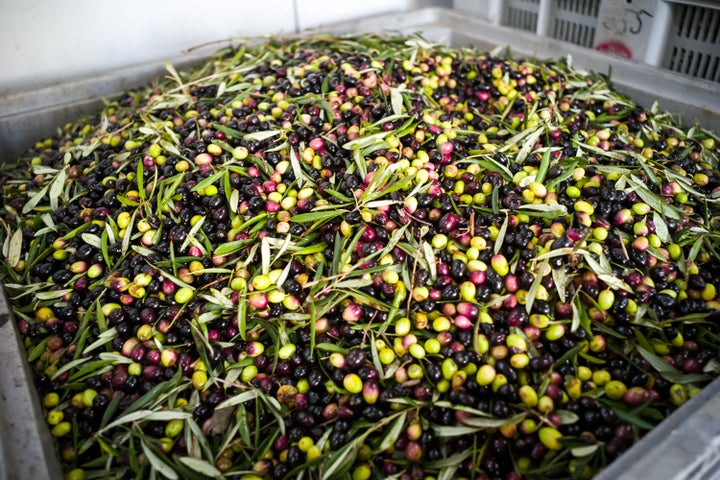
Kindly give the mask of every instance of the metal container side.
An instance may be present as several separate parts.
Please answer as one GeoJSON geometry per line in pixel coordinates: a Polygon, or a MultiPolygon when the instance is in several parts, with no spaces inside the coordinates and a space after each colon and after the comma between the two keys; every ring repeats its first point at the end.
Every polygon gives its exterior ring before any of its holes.
{"type": "Polygon", "coordinates": [[[15,321],[4,293],[0,291],[0,433],[0,480],[27,479],[46,479],[51,480],[63,478],[51,434],[42,414],[38,393],[33,383],[29,365],[25,360],[27,355],[16,328],[15,321]]]}
{"type": "MultiPolygon", "coordinates": [[[[60,128],[68,122],[97,111],[101,108],[104,99],[115,97],[130,89],[146,85],[152,81],[161,78],[168,73],[163,62],[149,62],[130,66],[100,75],[91,76],[51,86],[0,96],[0,163],[10,160],[14,156],[19,155],[40,139],[53,135],[60,128]]],[[[197,65],[206,60],[217,50],[230,44],[227,40],[201,46],[168,61],[178,70],[197,65]]]]}
{"type": "MultiPolygon", "coordinates": [[[[720,130],[720,85],[625,61],[570,44],[495,25],[449,9],[426,8],[401,14],[390,14],[324,26],[304,33],[322,32],[337,34],[376,32],[409,34],[420,33],[425,39],[458,47],[471,46],[482,49],[491,49],[505,44],[514,55],[543,59],[570,55],[576,67],[603,72],[611,71],[616,88],[649,107],[656,98],[662,108],[681,114],[686,123],[697,120],[706,128],[720,130]]],[[[594,479],[598,480],[650,478],[669,478],[680,480],[717,478],[720,462],[720,379],[716,379],[594,479]]],[[[6,297],[0,294],[0,429],[0,480],[19,478],[62,478],[52,439],[43,417],[26,358],[6,297]]],[[[165,70],[162,64],[152,63],[127,68],[61,85],[0,97],[0,162],[9,159],[67,122],[97,109],[103,100],[162,76],[165,70]]],[[[197,64],[223,45],[218,43],[171,61],[177,68],[197,64]]]]}
{"type": "Polygon", "coordinates": [[[708,480],[720,478],[720,379],[716,379],[652,430],[639,442],[613,462],[593,480],[627,480],[647,478],[674,480],[708,480]]]}

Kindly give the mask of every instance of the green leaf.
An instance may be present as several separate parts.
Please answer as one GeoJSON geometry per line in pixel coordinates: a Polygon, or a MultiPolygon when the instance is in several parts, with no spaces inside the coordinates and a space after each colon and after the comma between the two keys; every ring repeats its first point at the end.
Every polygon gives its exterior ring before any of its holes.
{"type": "Polygon", "coordinates": [[[38,192],[31,197],[24,205],[22,211],[23,214],[27,214],[36,206],[40,203],[45,196],[48,190],[49,186],[48,184],[38,192]]]}
{"type": "Polygon", "coordinates": [[[639,178],[634,175],[631,175],[628,181],[632,186],[632,190],[636,192],[639,197],[646,203],[651,206],[654,210],[674,219],[680,220],[680,211],[675,207],[665,203],[642,182],[639,178]]]}
{"type": "Polygon", "coordinates": [[[192,414],[187,412],[175,411],[168,410],[164,411],[140,410],[122,416],[113,422],[106,426],[104,430],[108,430],[117,426],[138,421],[159,421],[182,420],[192,418],[192,414]]]}
{"type": "Polygon", "coordinates": [[[159,473],[168,479],[173,480],[180,480],[178,475],[173,468],[162,460],[145,441],[142,441],[142,448],[152,468],[159,473]]]}
{"type": "Polygon", "coordinates": [[[220,124],[218,123],[213,123],[213,128],[229,137],[237,139],[243,139],[244,135],[242,132],[220,124]]]}
{"type": "Polygon", "coordinates": [[[333,352],[347,354],[348,350],[336,344],[332,343],[324,342],[320,342],[322,343],[317,344],[315,348],[322,351],[333,352]]]}
{"type": "Polygon", "coordinates": [[[61,367],[55,372],[51,378],[51,380],[54,380],[64,373],[69,371],[74,368],[92,359],[90,357],[86,357],[75,360],[71,361],[61,367]]]}
{"type": "Polygon", "coordinates": [[[63,289],[59,290],[55,290],[46,292],[39,292],[35,294],[36,299],[41,301],[58,299],[73,291],[73,289],[63,289]]]}
{"type": "Polygon", "coordinates": [[[431,279],[436,279],[437,275],[435,256],[431,245],[428,242],[424,241],[422,243],[423,252],[428,266],[428,270],[430,274],[431,279]]]}
{"type": "Polygon", "coordinates": [[[541,283],[543,279],[543,274],[546,270],[549,265],[549,259],[545,259],[539,268],[536,275],[534,280],[528,293],[526,304],[526,312],[530,314],[541,283]]]}
{"type": "Polygon", "coordinates": [[[394,87],[390,89],[391,104],[393,112],[396,116],[400,117],[402,114],[403,99],[401,91],[401,88],[394,88],[394,87]]]}
{"type": "MultiPolygon", "coordinates": [[[[537,142],[538,138],[544,133],[544,128],[539,127],[527,137],[516,157],[516,162],[521,163],[525,160],[537,142]]],[[[526,130],[521,133],[526,134],[527,130],[526,130]]],[[[509,141],[506,145],[510,145],[509,141]]]]}
{"type": "Polygon", "coordinates": [[[703,236],[698,236],[690,250],[687,260],[689,262],[693,262],[696,258],[699,253],[701,248],[703,244],[703,236]]]}
{"type": "Polygon", "coordinates": [[[626,410],[624,404],[604,399],[601,399],[602,402],[610,405],[619,420],[630,424],[645,430],[650,430],[655,427],[650,423],[636,415],[626,410]]]}
{"type": "Polygon", "coordinates": [[[673,372],[669,372],[664,374],[660,374],[668,381],[674,383],[685,385],[704,383],[710,381],[713,377],[709,375],[696,373],[692,374],[681,372],[675,373],[673,372]]]}
{"type": "Polygon", "coordinates": [[[582,351],[584,345],[577,345],[572,348],[566,351],[555,363],[556,365],[560,365],[566,361],[571,359],[575,357],[578,353],[582,351]]]}
{"type": "Polygon", "coordinates": [[[204,222],[207,216],[202,216],[195,224],[187,234],[185,239],[182,244],[179,250],[181,252],[185,250],[190,244],[193,240],[198,231],[201,229],[204,222]]]}
{"type": "Polygon", "coordinates": [[[305,179],[302,168],[294,148],[290,149],[289,157],[291,165],[294,175],[298,182],[298,186],[302,187],[304,185],[305,179]]]}
{"type": "Polygon", "coordinates": [[[598,450],[600,446],[598,443],[593,445],[589,445],[580,447],[575,447],[570,449],[571,454],[575,457],[583,457],[594,454],[598,450]]]}
{"type": "Polygon", "coordinates": [[[217,409],[221,409],[230,407],[238,405],[247,401],[252,400],[258,397],[261,393],[255,389],[251,389],[253,390],[248,390],[227,399],[222,402],[215,407],[217,409]]]}
{"type": "Polygon", "coordinates": [[[216,172],[196,184],[190,191],[196,192],[214,184],[215,182],[228,173],[226,169],[221,170],[216,172]]]}
{"type": "Polygon", "coordinates": [[[535,177],[535,181],[542,183],[544,180],[549,167],[552,151],[549,147],[543,154],[539,168],[535,177]]]}
{"type": "Polygon", "coordinates": [[[44,351],[45,351],[48,339],[45,338],[31,349],[28,353],[28,357],[27,358],[28,362],[33,362],[41,356],[44,351]]]}
{"type": "Polygon", "coordinates": [[[313,222],[322,222],[344,214],[346,212],[335,209],[336,210],[330,210],[310,212],[296,215],[290,218],[292,222],[300,223],[313,222]]]}
{"type": "Polygon", "coordinates": [[[556,217],[567,215],[568,212],[566,207],[564,205],[552,203],[553,204],[524,204],[519,207],[518,210],[528,210],[535,211],[551,215],[544,215],[544,217],[549,218],[558,218],[556,217]]]}
{"type": "Polygon", "coordinates": [[[432,428],[435,433],[437,437],[455,437],[473,434],[480,431],[485,427],[454,426],[449,426],[433,425],[432,428]]]}
{"type": "Polygon", "coordinates": [[[551,270],[552,277],[558,293],[558,297],[561,302],[566,302],[566,289],[568,281],[565,270],[562,266],[561,268],[551,270]]]}
{"type": "Polygon", "coordinates": [[[352,279],[350,280],[345,280],[334,283],[333,286],[336,288],[360,288],[365,287],[373,283],[373,279],[352,279]]]}
{"type": "Polygon", "coordinates": [[[494,214],[498,214],[500,210],[499,197],[499,189],[495,188],[493,188],[491,195],[491,205],[492,211],[494,214]]]}
{"type": "Polygon", "coordinates": [[[114,414],[116,412],[122,398],[121,396],[113,396],[104,413],[101,422],[101,427],[104,427],[110,420],[114,414]]]}
{"type": "Polygon", "coordinates": [[[17,266],[20,261],[22,253],[22,243],[23,237],[21,229],[17,229],[13,234],[10,240],[9,244],[9,248],[7,256],[8,258],[8,264],[13,267],[17,266]]]}
{"type": "Polygon", "coordinates": [[[660,239],[664,243],[670,243],[672,240],[667,224],[659,212],[655,211],[653,217],[653,221],[655,225],[656,229],[656,233],[660,239]]]}
{"type": "Polygon", "coordinates": [[[81,236],[82,240],[89,245],[99,250],[102,249],[102,242],[101,238],[96,235],[88,233],[82,233],[81,236]]]}
{"type": "Polygon", "coordinates": [[[63,169],[57,175],[54,179],[50,186],[49,195],[51,206],[53,210],[57,209],[57,203],[58,199],[62,193],[64,188],[67,177],[67,172],[63,169]]]}
{"type": "Polygon", "coordinates": [[[225,243],[220,245],[214,252],[215,255],[223,256],[232,254],[243,249],[250,244],[255,242],[253,240],[248,239],[246,240],[237,240],[225,243]]]}
{"type": "Polygon", "coordinates": [[[578,162],[579,161],[575,160],[571,162],[561,162],[557,165],[563,167],[562,173],[557,177],[548,182],[546,186],[547,189],[550,190],[554,188],[562,182],[572,177],[574,170],[578,166],[578,162]]]}
{"type": "Polygon", "coordinates": [[[395,443],[403,429],[405,423],[407,412],[405,412],[396,419],[378,447],[380,451],[386,451],[392,447],[395,443]]]}
{"type": "Polygon", "coordinates": [[[482,158],[472,161],[482,167],[486,170],[492,171],[501,175],[503,179],[509,182],[512,181],[512,175],[510,171],[503,165],[495,161],[490,157],[486,158],[482,158]]]}
{"type": "Polygon", "coordinates": [[[248,141],[252,140],[257,141],[262,141],[271,138],[280,134],[282,130],[277,129],[275,130],[269,130],[253,132],[245,135],[244,140],[248,141]]]}
{"type": "Polygon", "coordinates": [[[178,461],[193,470],[206,476],[215,478],[222,477],[222,474],[215,466],[204,460],[193,457],[187,456],[182,457],[178,457],[178,461]]]}
{"type": "Polygon", "coordinates": [[[585,250],[577,250],[577,253],[582,255],[588,267],[597,275],[599,279],[603,281],[610,287],[614,289],[621,289],[632,293],[633,292],[632,288],[619,278],[614,275],[607,259],[604,255],[600,255],[600,263],[592,257],[593,254],[585,250]]]}
{"type": "Polygon", "coordinates": [[[437,476],[437,480],[451,480],[455,479],[457,470],[463,461],[465,461],[471,454],[471,450],[466,450],[466,451],[457,453],[448,457],[435,462],[433,462],[433,466],[440,469],[437,476]]]}
{"type": "Polygon", "coordinates": [[[168,61],[169,62],[165,62],[165,66],[166,70],[170,73],[171,77],[181,86],[183,85],[183,82],[180,76],[177,71],[172,64],[168,61]]]}
{"type": "Polygon", "coordinates": [[[261,262],[262,274],[267,275],[270,269],[270,245],[268,241],[268,237],[264,237],[261,242],[260,246],[261,254],[261,262]]]}
{"type": "Polygon", "coordinates": [[[566,410],[558,409],[554,411],[558,416],[562,424],[565,425],[573,424],[579,421],[579,416],[573,412],[566,410]]]}
{"type": "Polygon", "coordinates": [[[467,427],[488,428],[496,428],[508,425],[512,425],[520,422],[526,417],[525,413],[522,413],[509,418],[499,418],[477,417],[472,417],[464,419],[463,422],[467,427]]]}
{"type": "Polygon", "coordinates": [[[347,444],[337,451],[329,456],[327,462],[322,465],[322,478],[328,480],[335,479],[339,479],[343,477],[344,473],[348,471],[354,462],[360,446],[365,438],[359,437],[347,444]]]}
{"type": "MultiPolygon", "coordinates": [[[[501,227],[495,240],[494,247],[494,253],[497,254],[501,250],[507,230],[509,222],[509,217],[506,213],[505,219],[501,227]]],[[[498,189],[494,189],[493,194],[495,193],[498,189]]]]}
{"type": "Polygon", "coordinates": [[[388,132],[381,132],[357,138],[344,144],[342,147],[347,150],[353,150],[353,148],[357,146],[361,149],[369,146],[375,143],[380,141],[393,132],[392,131],[388,132]]]}

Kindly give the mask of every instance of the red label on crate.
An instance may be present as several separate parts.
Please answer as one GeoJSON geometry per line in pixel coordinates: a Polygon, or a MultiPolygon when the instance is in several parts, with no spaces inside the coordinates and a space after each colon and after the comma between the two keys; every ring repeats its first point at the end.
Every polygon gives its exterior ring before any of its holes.
{"type": "Polygon", "coordinates": [[[596,49],[600,51],[613,54],[628,59],[632,59],[632,51],[624,44],[620,42],[616,41],[608,41],[597,44],[596,49]]]}

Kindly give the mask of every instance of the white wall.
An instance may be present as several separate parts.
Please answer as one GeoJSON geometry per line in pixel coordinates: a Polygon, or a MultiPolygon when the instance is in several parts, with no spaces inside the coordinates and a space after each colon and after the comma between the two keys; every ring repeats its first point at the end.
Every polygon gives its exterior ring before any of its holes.
{"type": "Polygon", "coordinates": [[[225,40],[234,37],[262,35],[272,33],[289,33],[333,22],[385,12],[405,10],[413,4],[413,0],[365,0],[361,1],[325,0],[43,0],[0,0],[0,95],[22,91],[63,81],[108,71],[118,67],[176,58],[182,55],[183,50],[207,42],[225,40]]]}

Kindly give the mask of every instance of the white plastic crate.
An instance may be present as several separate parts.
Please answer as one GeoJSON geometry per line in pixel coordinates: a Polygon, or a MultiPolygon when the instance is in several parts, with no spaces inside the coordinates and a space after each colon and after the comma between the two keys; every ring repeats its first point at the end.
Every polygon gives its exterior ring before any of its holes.
{"type": "Polygon", "coordinates": [[[589,48],[593,47],[597,21],[601,0],[507,0],[504,5],[503,14],[501,24],[508,27],[517,28],[589,48]]]}
{"type": "Polygon", "coordinates": [[[698,5],[682,3],[674,3],[672,7],[672,21],[667,33],[666,55],[662,60],[662,66],[676,72],[720,83],[720,4],[704,4],[698,5]]]}
{"type": "Polygon", "coordinates": [[[541,0],[506,0],[503,14],[502,25],[503,25],[527,31],[537,31],[538,18],[541,0]]]}
{"type": "Polygon", "coordinates": [[[551,23],[550,36],[559,40],[590,48],[594,46],[596,27],[601,1],[602,0],[558,0],[552,3],[553,7],[551,18],[551,23]]]}
{"type": "Polygon", "coordinates": [[[454,0],[456,10],[472,14],[493,24],[524,31],[613,55],[701,79],[720,83],[720,2],[708,0],[454,0]]]}

